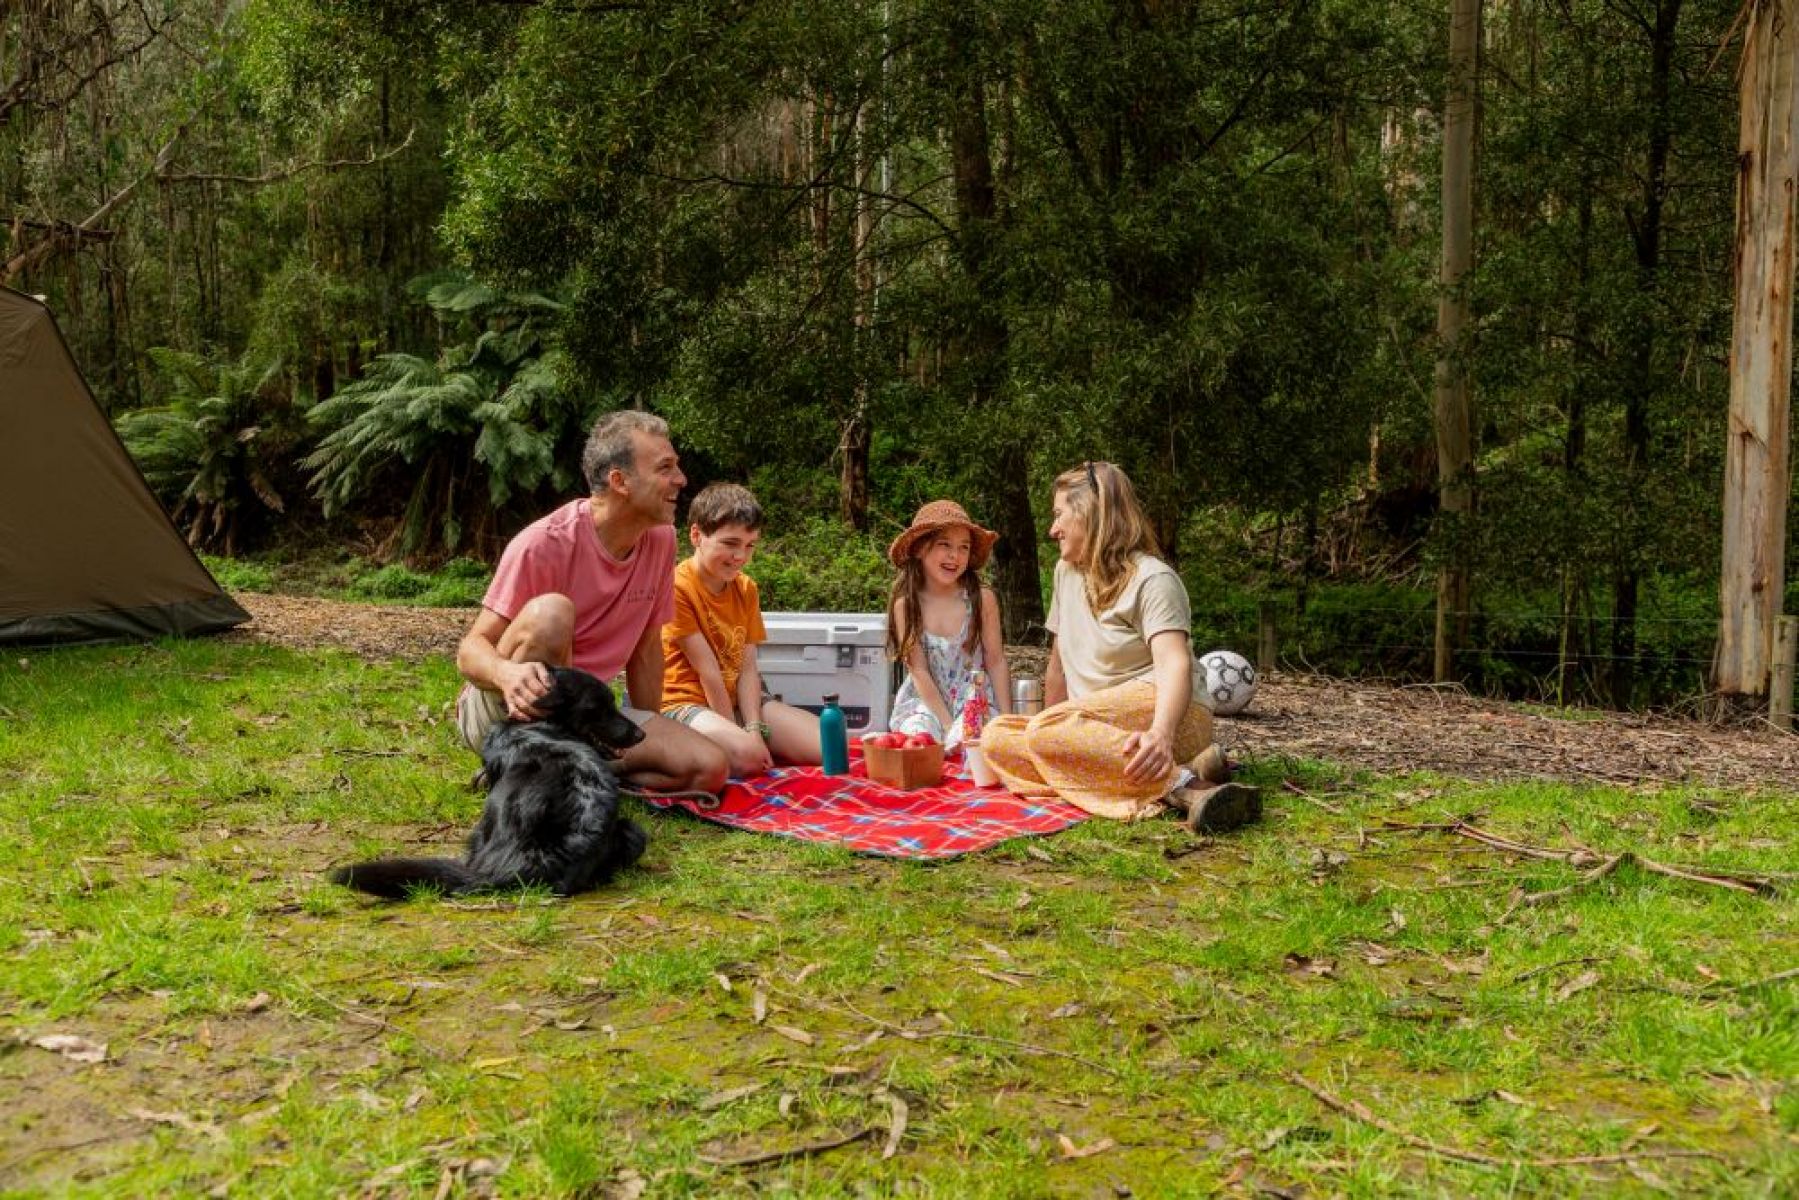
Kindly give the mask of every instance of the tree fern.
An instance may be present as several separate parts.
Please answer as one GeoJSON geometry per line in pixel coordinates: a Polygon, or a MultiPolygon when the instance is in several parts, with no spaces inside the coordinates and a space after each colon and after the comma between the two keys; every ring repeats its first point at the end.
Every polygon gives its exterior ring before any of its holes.
{"type": "Polygon", "coordinates": [[[123,414],[116,423],[121,439],[194,546],[237,554],[248,529],[268,513],[284,513],[286,505],[274,480],[295,441],[280,373],[261,359],[246,357],[230,363],[215,363],[195,353],[155,347],[148,352],[170,394],[166,405],[123,414]]]}
{"type": "Polygon", "coordinates": [[[545,348],[541,325],[561,311],[561,304],[541,295],[504,293],[463,277],[434,276],[414,282],[411,291],[428,302],[444,326],[465,335],[431,359],[405,353],[377,357],[360,379],[311,409],[309,418],[323,433],[318,447],[306,460],[313,490],[329,516],[401,487],[407,488],[400,533],[401,553],[460,549],[466,534],[492,535],[495,513],[549,485],[561,493],[573,482],[576,449],[586,414],[568,384],[563,356],[545,348]]]}

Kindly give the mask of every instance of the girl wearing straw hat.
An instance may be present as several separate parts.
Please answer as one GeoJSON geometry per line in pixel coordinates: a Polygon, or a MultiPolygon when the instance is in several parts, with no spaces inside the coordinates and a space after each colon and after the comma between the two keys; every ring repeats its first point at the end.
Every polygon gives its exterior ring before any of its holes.
{"type": "Polygon", "coordinates": [[[961,741],[964,729],[963,712],[972,696],[984,693],[989,712],[1006,712],[1000,701],[1011,694],[1004,652],[997,596],[980,582],[979,573],[999,535],[974,523],[959,504],[939,499],[920,507],[910,526],[892,542],[887,555],[899,572],[890,595],[888,615],[888,652],[908,672],[896,695],[889,723],[892,731],[928,734],[951,748],[961,741]]]}
{"type": "Polygon", "coordinates": [[[1199,833],[1230,829],[1260,818],[1261,800],[1256,789],[1229,782],[1229,765],[1212,740],[1212,724],[1190,644],[1190,604],[1182,582],[1160,556],[1153,530],[1124,471],[1109,463],[1091,461],[1056,478],[1051,533],[1060,550],[1047,626],[1056,637],[1046,673],[1044,710],[1034,717],[1004,716],[989,723],[981,738],[987,761],[1007,789],[1023,796],[1059,797],[1096,815],[1133,821],[1172,806],[1199,833]]]}

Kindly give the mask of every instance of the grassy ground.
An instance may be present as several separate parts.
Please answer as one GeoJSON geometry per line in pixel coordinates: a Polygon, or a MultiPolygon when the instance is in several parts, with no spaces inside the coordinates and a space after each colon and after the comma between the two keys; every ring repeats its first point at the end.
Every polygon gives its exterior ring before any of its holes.
{"type": "Polygon", "coordinates": [[[1799,798],[1339,776],[1320,764],[1258,763],[1275,803],[1262,827],[1215,843],[1195,843],[1173,824],[1098,825],[937,866],[876,861],[655,815],[645,864],[608,891],[562,904],[541,896],[375,906],[320,881],[322,868],[358,855],[454,845],[475,817],[470,758],[451,746],[448,664],[371,664],[240,644],[207,643],[11,654],[0,665],[0,1166],[0,1188],[28,1195],[711,1195],[783,1190],[797,1195],[1080,1196],[1690,1193],[1775,1196],[1799,1192],[1799,979],[1763,981],[1799,961],[1799,901],[1737,894],[1624,868],[1547,904],[1513,907],[1517,894],[1573,884],[1570,866],[1502,856],[1452,834],[1396,832],[1381,823],[1480,812],[1482,826],[1536,844],[1631,848],[1662,861],[1771,873],[1792,869],[1799,798]],[[106,1044],[104,1060],[86,1063],[31,1043],[57,1033],[106,1044]],[[1532,1160],[1611,1155],[1627,1160],[1548,1167],[1532,1160]],[[719,1162],[804,1150],[763,1164],[719,1162]]]}

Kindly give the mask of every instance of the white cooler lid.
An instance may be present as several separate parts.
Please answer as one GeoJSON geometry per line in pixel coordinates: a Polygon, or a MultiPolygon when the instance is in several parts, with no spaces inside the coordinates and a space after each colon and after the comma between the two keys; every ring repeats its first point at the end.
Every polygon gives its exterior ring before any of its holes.
{"type": "Polygon", "coordinates": [[[764,612],[763,619],[770,643],[782,645],[839,645],[884,646],[886,635],[886,617],[884,613],[842,613],[764,612]]]}

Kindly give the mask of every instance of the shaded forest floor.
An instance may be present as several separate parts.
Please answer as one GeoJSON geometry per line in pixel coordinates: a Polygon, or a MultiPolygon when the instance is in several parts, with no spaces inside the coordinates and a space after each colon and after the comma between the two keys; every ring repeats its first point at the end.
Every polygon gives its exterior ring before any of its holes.
{"type": "MultiPolygon", "coordinates": [[[[1244,760],[1288,758],[1316,759],[1348,769],[1383,772],[1431,771],[1473,780],[1536,779],[1635,785],[1689,784],[1747,789],[1791,787],[1799,780],[1799,737],[1764,727],[1726,727],[1678,717],[1509,704],[1471,696],[1457,690],[1279,674],[1264,680],[1249,713],[1219,720],[1219,740],[1244,760]]],[[[338,647],[368,658],[451,657],[475,610],[415,608],[243,593],[238,597],[255,620],[234,636],[298,649],[338,647]]],[[[1041,675],[1042,653],[1026,648],[1013,649],[1014,668],[1041,675]]]]}

